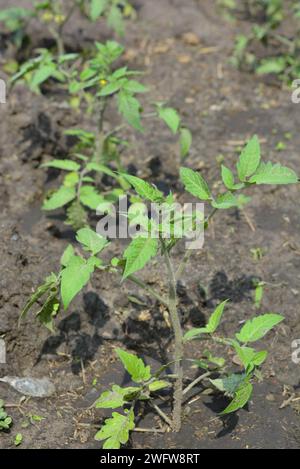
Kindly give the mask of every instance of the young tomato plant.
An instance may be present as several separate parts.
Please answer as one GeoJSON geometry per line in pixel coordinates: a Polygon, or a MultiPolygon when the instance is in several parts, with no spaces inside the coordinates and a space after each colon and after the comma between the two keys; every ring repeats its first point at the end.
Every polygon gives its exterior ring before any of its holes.
{"type": "Polygon", "coordinates": [[[21,47],[23,40],[26,35],[26,27],[29,20],[33,18],[37,19],[42,26],[46,28],[56,44],[56,52],[59,56],[65,54],[64,32],[67,25],[71,22],[75,12],[79,12],[92,23],[100,19],[99,18],[104,17],[111,28],[120,36],[124,35],[124,18],[135,17],[135,11],[129,0],[47,0],[35,2],[33,9],[26,8],[12,7],[5,9],[0,12],[0,21],[12,34],[12,38],[17,47],[21,47]]]}
{"type": "Polygon", "coordinates": [[[121,152],[128,145],[128,141],[119,137],[119,133],[125,128],[129,126],[140,132],[144,132],[143,121],[150,118],[158,118],[162,119],[174,135],[178,134],[180,141],[180,152],[182,160],[188,155],[192,141],[192,136],[189,130],[182,125],[180,116],[175,109],[166,106],[162,103],[151,104],[151,112],[144,112],[137,95],[147,92],[147,88],[134,78],[139,72],[129,70],[125,67],[114,69],[114,64],[121,56],[124,48],[114,41],[109,41],[104,44],[96,43],[92,57],[82,61],[80,70],[77,66],[79,57],[75,54],[61,55],[57,61],[50,52],[45,51],[36,59],[27,64],[14,78],[15,81],[24,78],[33,91],[39,91],[41,85],[51,78],[55,78],[66,85],[71,96],[70,103],[79,107],[83,101],[88,107],[88,111],[93,113],[96,130],[93,134],[80,129],[69,130],[65,134],[78,138],[79,142],[76,146],[73,153],[67,159],[51,161],[42,166],[60,169],[68,172],[60,188],[50,195],[45,202],[43,208],[48,211],[67,206],[68,214],[67,222],[75,228],[79,228],[87,223],[85,207],[96,211],[97,206],[107,200],[111,200],[120,196],[124,190],[129,188],[128,184],[120,174],[116,174],[110,167],[119,172],[123,170],[121,162],[121,152]],[[106,112],[109,104],[115,105],[123,120],[116,128],[105,129],[109,126],[106,117],[106,112]],[[101,175],[105,174],[113,179],[118,186],[104,194],[101,188],[101,175]],[[98,173],[98,177],[94,178],[94,172],[98,173]]]}
{"type": "Polygon", "coordinates": [[[114,412],[111,419],[106,420],[103,426],[96,436],[97,440],[105,440],[104,448],[117,448],[128,441],[130,431],[135,427],[134,415],[136,403],[140,400],[148,400],[164,421],[177,433],[181,429],[184,397],[195,385],[210,378],[209,384],[233,399],[223,414],[233,412],[243,407],[251,398],[254,378],[261,378],[259,368],[268,356],[266,350],[257,350],[251,346],[284,319],[281,315],[270,313],[248,320],[234,338],[220,337],[217,332],[227,300],[218,305],[205,327],[184,331],[178,309],[177,285],[193,253],[193,249],[188,249],[176,269],[171,255],[177,244],[200,224],[203,231],[207,229],[213,216],[219,211],[242,205],[247,201],[242,194],[238,195],[243,189],[263,184],[298,184],[298,177],[294,171],[278,163],[262,162],[258,137],[253,137],[244,148],[237,163],[237,178],[229,168],[223,166],[221,175],[226,191],[214,196],[201,174],[185,167],[180,170],[181,181],[188,194],[211,205],[211,210],[206,218],[197,212],[192,214],[181,211],[175,203],[173,195],[164,196],[156,187],[137,177],[122,172],[122,177],[132,186],[138,199],[146,204],[152,203],[161,210],[170,215],[166,224],[149,215],[148,210],[134,209],[128,216],[132,224],[141,226],[143,230],[133,238],[121,257],[106,263],[101,255],[109,243],[106,238],[87,227],[78,231],[77,238],[85,253],[81,255],[69,244],[61,258],[61,268],[58,274],[51,274],[27,302],[21,316],[25,316],[35,303],[44,303],[37,313],[38,319],[52,331],[54,327],[54,320],[61,306],[66,310],[74,298],[89,281],[95,270],[106,271],[121,275],[122,281],[132,281],[168,309],[174,337],[173,361],[154,372],[138,357],[118,348],[117,354],[135,385],[125,388],[115,385],[111,390],[103,392],[95,405],[100,408],[124,409],[124,413],[114,412]],[[184,343],[194,339],[211,342],[233,348],[240,361],[243,373],[233,373],[228,368],[223,357],[214,357],[212,353],[204,349],[195,363],[206,372],[184,388],[183,361],[187,359],[184,352],[184,343]],[[143,282],[136,273],[143,269],[157,255],[165,263],[167,295],[143,282]],[[152,400],[153,394],[165,389],[173,389],[173,410],[170,418],[152,400]],[[165,369],[174,364],[174,373],[168,376],[165,369]],[[178,232],[178,219],[184,231],[178,232]]]}
{"type": "Polygon", "coordinates": [[[237,35],[235,49],[232,59],[232,63],[239,68],[254,71],[259,75],[274,74],[281,80],[288,83],[299,76],[300,64],[299,58],[300,38],[299,15],[299,2],[289,2],[287,6],[290,16],[295,18],[296,27],[294,29],[292,38],[282,33],[282,24],[285,18],[285,14],[284,5],[282,0],[269,0],[267,1],[261,1],[249,2],[248,9],[249,15],[260,22],[253,26],[250,35],[237,35]],[[258,43],[267,51],[264,58],[257,57],[254,51],[255,47],[258,43]],[[273,47],[274,52],[270,54],[270,47],[273,47]]]}

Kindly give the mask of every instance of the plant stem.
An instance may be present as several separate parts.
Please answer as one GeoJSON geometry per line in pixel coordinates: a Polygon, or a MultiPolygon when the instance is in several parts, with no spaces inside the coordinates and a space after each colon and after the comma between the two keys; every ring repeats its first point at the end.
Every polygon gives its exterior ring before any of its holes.
{"type": "MultiPolygon", "coordinates": [[[[176,272],[176,279],[177,281],[181,277],[185,270],[187,264],[190,258],[193,253],[193,249],[189,249],[185,254],[176,272]]],[[[214,208],[211,212],[207,217],[204,222],[204,229],[206,229],[206,226],[210,221],[218,209],[214,208]]]]}
{"type": "Polygon", "coordinates": [[[187,394],[190,390],[203,380],[211,375],[211,372],[207,372],[197,378],[186,387],[183,391],[183,395],[187,394]]]}
{"type": "Polygon", "coordinates": [[[168,417],[157,405],[152,402],[151,401],[151,405],[162,419],[171,427],[173,426],[172,422],[168,417]]]}
{"type": "Polygon", "coordinates": [[[130,275],[127,279],[133,282],[137,285],[144,289],[146,291],[159,301],[162,304],[168,308],[169,308],[169,304],[167,300],[168,299],[165,299],[154,290],[150,287],[147,285],[141,280],[135,276],[134,275],[130,275]]]}
{"type": "Polygon", "coordinates": [[[106,137],[103,131],[104,121],[104,116],[107,104],[107,100],[104,98],[100,98],[98,102],[98,116],[97,131],[96,152],[96,158],[97,162],[101,162],[101,161],[103,154],[104,142],[105,144],[106,137]]]}
{"type": "Polygon", "coordinates": [[[163,248],[166,266],[167,267],[169,282],[169,310],[170,316],[175,338],[174,350],[175,374],[177,377],[174,384],[174,399],[173,418],[172,427],[175,432],[179,432],[181,428],[181,420],[183,396],[183,371],[182,362],[184,353],[183,344],[183,333],[180,320],[177,309],[177,298],[176,287],[177,283],[175,275],[168,251],[163,240],[161,238],[161,243],[163,248]]]}

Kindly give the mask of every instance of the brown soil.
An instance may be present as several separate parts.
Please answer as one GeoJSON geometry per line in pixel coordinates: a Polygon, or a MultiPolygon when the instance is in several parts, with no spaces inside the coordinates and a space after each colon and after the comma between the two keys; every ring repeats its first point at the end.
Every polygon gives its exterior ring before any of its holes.
{"type": "MultiPolygon", "coordinates": [[[[21,395],[0,383],[0,395],[6,402],[14,423],[10,433],[0,433],[0,448],[13,448],[13,435],[23,433],[22,448],[98,448],[93,436],[105,413],[89,408],[106,385],[116,382],[120,384],[127,380],[113,354],[114,347],[121,345],[139,353],[155,366],[166,362],[172,354],[171,334],[158,305],[131,285],[120,285],[118,278],[100,274],[94,278],[92,286],[74,301],[69,312],[62,315],[54,336],[42,329],[31,314],[18,330],[17,323],[20,311],[32,289],[52,270],[56,271],[63,248],[75,235],[57,216],[46,216],[40,209],[45,190],[58,183],[49,179],[39,165],[51,156],[64,156],[66,142],[62,134],[65,128],[91,125],[87,116],[68,110],[53,96],[34,96],[24,87],[18,86],[11,92],[7,105],[0,105],[0,196],[1,204],[0,235],[0,334],[4,336],[8,349],[7,365],[0,365],[0,375],[50,376],[58,388],[55,397],[45,400],[27,400],[17,407],[21,395]],[[22,424],[30,413],[41,415],[46,419],[23,428],[22,424]],[[145,305],[139,306],[129,301],[128,294],[137,294],[145,305]]],[[[245,319],[260,312],[279,311],[286,317],[284,323],[261,344],[270,351],[262,384],[257,384],[253,398],[247,408],[227,418],[220,418],[217,414],[225,405],[224,399],[198,394],[199,399],[189,404],[181,433],[155,436],[141,433],[133,433],[130,444],[134,448],[296,448],[300,446],[300,422],[296,404],[280,407],[292,392],[299,397],[300,368],[291,361],[291,342],[300,338],[299,305],[300,232],[299,187],[275,188],[270,186],[256,191],[246,212],[256,229],[252,231],[244,215],[235,211],[229,211],[216,218],[201,252],[196,253],[180,287],[181,309],[187,325],[202,323],[221,299],[232,298],[222,326],[224,333],[232,334],[245,319]],[[253,278],[267,282],[260,311],[255,310],[253,300],[253,278]],[[265,255],[257,262],[251,253],[252,248],[261,248],[265,255]],[[207,298],[203,298],[201,285],[207,289],[207,298]]],[[[193,149],[187,164],[195,168],[202,168],[204,176],[211,182],[219,179],[218,155],[222,154],[229,166],[235,164],[238,146],[255,132],[261,138],[264,158],[288,164],[296,170],[299,166],[300,126],[299,107],[291,103],[290,92],[277,86],[269,86],[253,76],[237,72],[228,63],[235,34],[248,27],[246,23],[225,21],[212,0],[137,0],[138,20],[128,24],[125,42],[127,49],[126,59],[130,66],[145,71],[144,81],[150,89],[150,101],[167,100],[180,111],[193,134],[193,149]],[[188,31],[198,35],[199,43],[191,46],[183,38],[188,31]],[[278,141],[286,141],[287,149],[279,153],[275,150],[278,141]],[[289,141],[285,137],[287,131],[293,136],[289,141]]],[[[156,124],[149,124],[145,138],[133,133],[130,137],[132,144],[123,164],[134,166],[138,174],[155,181],[160,188],[176,190],[179,161],[177,144],[166,129],[156,124]]],[[[111,34],[105,28],[91,27],[78,18],[67,31],[67,42],[75,49],[96,40],[104,40],[111,34]]],[[[164,273],[158,262],[142,274],[146,280],[163,286],[164,273]]],[[[43,32],[33,25],[31,33],[36,46],[44,41],[43,32]]],[[[186,346],[186,356],[199,357],[198,343],[186,346]]],[[[141,426],[153,426],[153,414],[148,412],[141,426]]],[[[2,63],[9,52],[4,44],[0,49],[2,63]]],[[[120,253],[121,245],[115,242],[110,249],[115,254],[120,253]]],[[[11,6],[11,1],[0,0],[0,7],[11,6]]],[[[162,424],[155,415],[155,424],[162,424]]]]}

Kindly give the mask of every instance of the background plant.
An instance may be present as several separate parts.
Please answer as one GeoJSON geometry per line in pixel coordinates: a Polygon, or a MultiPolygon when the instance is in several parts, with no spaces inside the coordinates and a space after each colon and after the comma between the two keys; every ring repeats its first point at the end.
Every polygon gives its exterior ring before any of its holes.
{"type": "Polygon", "coordinates": [[[234,53],[231,61],[236,66],[240,68],[255,71],[258,75],[275,74],[281,80],[289,83],[294,79],[299,77],[300,71],[299,53],[300,41],[299,10],[299,3],[291,1],[287,2],[280,0],[264,0],[260,1],[249,2],[248,9],[249,15],[256,23],[252,28],[251,33],[247,35],[237,35],[234,53]],[[287,11],[295,18],[295,24],[290,36],[282,32],[282,25],[285,19],[287,11]],[[259,43],[264,52],[260,58],[255,51],[259,43]]]}
{"type": "MultiPolygon", "coordinates": [[[[173,431],[179,431],[181,427],[182,411],[184,396],[194,385],[211,376],[209,369],[211,365],[221,374],[210,383],[220,391],[233,398],[224,413],[235,411],[245,405],[251,397],[253,378],[261,378],[257,369],[265,360],[268,354],[264,350],[258,351],[250,346],[283,320],[282,316],[271,313],[257,317],[247,322],[232,340],[215,335],[221,319],[226,303],[224,302],[217,307],[205,327],[184,332],[178,310],[177,283],[183,274],[194,250],[187,250],[179,265],[176,269],[171,256],[175,247],[182,238],[182,232],[178,235],[177,227],[178,213],[174,204],[174,198],[171,193],[166,197],[156,187],[137,177],[122,172],[122,175],[135,191],[138,197],[146,203],[152,202],[169,211],[172,228],[166,237],[166,226],[139,212],[131,220],[145,229],[144,233],[134,237],[120,258],[114,258],[108,263],[104,261],[101,255],[110,242],[86,226],[77,233],[77,241],[82,245],[85,255],[78,254],[70,244],[66,249],[61,260],[61,268],[57,275],[52,273],[27,302],[21,316],[24,317],[33,305],[42,301],[43,305],[36,314],[40,321],[53,331],[54,321],[62,305],[66,310],[74,298],[89,281],[94,271],[99,269],[114,273],[120,273],[123,281],[130,281],[135,283],[167,308],[172,326],[174,337],[174,349],[172,365],[174,363],[173,406],[172,419],[165,415],[159,408],[155,407],[160,416],[170,425],[173,431]],[[232,373],[226,369],[224,359],[203,350],[197,364],[207,372],[184,390],[183,362],[185,342],[196,338],[213,341],[235,350],[243,367],[242,374],[232,373]],[[160,256],[165,263],[168,294],[164,296],[155,288],[150,287],[134,274],[145,267],[155,256],[160,256]]],[[[261,161],[260,145],[257,137],[253,137],[244,148],[236,165],[237,176],[229,168],[222,166],[221,176],[226,190],[214,196],[201,174],[189,168],[181,168],[180,177],[186,191],[191,195],[209,204],[212,208],[209,214],[202,222],[203,230],[207,229],[212,218],[218,211],[242,206],[249,201],[240,191],[260,184],[298,184],[298,177],[294,171],[284,166],[261,161]]],[[[129,433],[134,427],[134,405],[140,399],[150,399],[152,393],[159,389],[150,389],[150,384],[155,383],[166,368],[154,373],[140,359],[125,352],[118,351],[118,355],[133,381],[139,385],[136,389],[114,387],[111,391],[101,396],[97,403],[98,407],[105,406],[115,408],[125,406],[124,414],[114,413],[97,435],[97,439],[106,440],[105,448],[116,448],[128,440],[129,433]]],[[[197,213],[187,218],[183,235],[187,236],[199,220],[197,213]]],[[[180,218],[185,221],[184,211],[180,218]]]]}
{"type": "Polygon", "coordinates": [[[141,73],[125,67],[115,68],[115,63],[122,55],[124,51],[123,47],[114,41],[108,41],[104,44],[96,43],[94,50],[87,59],[71,54],[62,55],[57,60],[48,50],[42,50],[38,57],[26,63],[13,78],[13,83],[23,79],[33,91],[40,92],[41,87],[51,79],[59,80],[70,96],[70,106],[77,108],[84,106],[94,117],[96,132],[88,132],[82,129],[68,130],[66,134],[77,138],[78,142],[68,159],[50,161],[42,166],[64,170],[68,173],[59,189],[50,194],[43,207],[46,211],[68,206],[67,223],[78,229],[87,223],[86,207],[95,211],[97,206],[106,200],[112,201],[121,195],[129,186],[122,176],[114,172],[111,167],[118,172],[122,171],[121,153],[129,144],[127,139],[120,138],[119,134],[129,126],[140,132],[145,131],[143,122],[150,118],[159,118],[164,121],[174,135],[178,134],[180,142],[180,154],[182,159],[188,155],[192,141],[190,130],[183,126],[178,112],[162,103],[152,103],[150,112],[144,112],[138,96],[147,92],[147,88],[135,78],[141,73]],[[123,122],[116,127],[105,131],[107,107],[111,103],[116,106],[123,122]],[[118,185],[105,193],[101,190],[101,179],[103,175],[109,176],[118,185]],[[76,161],[69,159],[74,157],[76,161]]]}
{"type": "Polygon", "coordinates": [[[102,16],[106,19],[108,26],[112,28],[115,32],[122,36],[125,30],[124,23],[124,17],[135,17],[135,12],[129,0],[47,0],[35,2],[32,9],[18,7],[16,6],[4,9],[0,13],[0,22],[4,24],[5,28],[12,34],[12,38],[16,46],[20,48],[26,35],[26,30],[29,20],[34,19],[38,20],[41,25],[46,28],[56,44],[56,52],[59,56],[65,53],[64,31],[67,26],[72,20],[77,11],[92,22],[98,21],[102,16]]]}

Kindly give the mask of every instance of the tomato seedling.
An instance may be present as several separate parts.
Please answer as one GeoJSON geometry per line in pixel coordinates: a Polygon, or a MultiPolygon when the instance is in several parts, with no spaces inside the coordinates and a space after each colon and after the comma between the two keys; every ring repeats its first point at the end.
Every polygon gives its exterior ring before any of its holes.
{"type": "Polygon", "coordinates": [[[135,427],[135,415],[136,403],[141,400],[149,402],[171,429],[176,432],[181,430],[184,399],[191,388],[204,381],[232,399],[222,414],[233,412],[245,406],[251,397],[255,378],[261,379],[259,368],[267,358],[267,351],[254,349],[251,345],[263,337],[284,319],[280,314],[269,313],[247,320],[234,337],[223,337],[217,333],[227,300],[218,305],[210,317],[205,327],[184,331],[178,307],[177,285],[192,257],[194,249],[187,249],[177,269],[172,256],[175,246],[200,224],[202,230],[207,230],[213,217],[221,210],[242,206],[250,200],[240,193],[243,189],[265,184],[277,185],[298,183],[298,177],[293,170],[281,165],[261,161],[260,143],[256,136],[250,140],[242,151],[236,166],[236,175],[228,167],[222,166],[221,175],[226,190],[214,195],[200,173],[183,166],[180,171],[180,180],[188,194],[211,206],[210,213],[205,217],[196,212],[191,215],[179,210],[172,193],[166,196],[154,186],[139,178],[125,173],[120,174],[130,185],[145,208],[150,203],[170,214],[168,224],[159,222],[146,211],[136,209],[128,216],[133,224],[142,226],[143,230],[134,236],[120,258],[113,258],[106,263],[102,256],[110,241],[87,226],[78,231],[77,239],[83,250],[82,255],[69,244],[61,259],[61,268],[57,274],[52,273],[27,302],[21,316],[25,316],[35,303],[44,303],[37,313],[39,320],[53,332],[54,321],[61,307],[68,309],[72,301],[88,282],[95,271],[107,271],[121,276],[122,282],[129,281],[138,285],[168,310],[174,337],[174,348],[172,362],[153,372],[140,358],[121,349],[117,349],[117,354],[135,385],[125,388],[115,385],[109,390],[102,393],[95,405],[100,408],[124,409],[123,413],[114,412],[97,434],[95,438],[104,442],[104,448],[117,448],[128,441],[130,433],[135,427]],[[238,357],[241,370],[237,373],[232,372],[223,357],[215,357],[210,351],[203,349],[198,359],[191,362],[205,372],[184,388],[183,360],[191,361],[184,354],[185,342],[195,340],[208,341],[233,349],[238,357]],[[153,287],[142,281],[138,273],[155,257],[165,264],[167,294],[161,293],[157,287],[153,287]],[[163,389],[173,391],[173,415],[167,416],[151,398],[163,389]],[[174,372],[170,377],[165,371],[174,364],[174,372]],[[179,218],[184,231],[178,230],[179,218]]]}

